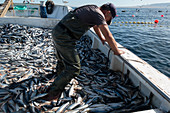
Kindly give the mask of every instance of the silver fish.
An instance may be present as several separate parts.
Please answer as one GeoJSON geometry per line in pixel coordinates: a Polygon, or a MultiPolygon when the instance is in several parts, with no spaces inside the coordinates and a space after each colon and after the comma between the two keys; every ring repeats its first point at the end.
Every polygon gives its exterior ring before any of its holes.
{"type": "Polygon", "coordinates": [[[30,101],[32,101],[45,96],[49,93],[43,93],[45,94],[40,94],[32,98],[30,101]]]}
{"type": "Polygon", "coordinates": [[[60,113],[64,112],[64,111],[66,108],[70,103],[68,102],[64,104],[56,111],[56,113],[60,113]]]}

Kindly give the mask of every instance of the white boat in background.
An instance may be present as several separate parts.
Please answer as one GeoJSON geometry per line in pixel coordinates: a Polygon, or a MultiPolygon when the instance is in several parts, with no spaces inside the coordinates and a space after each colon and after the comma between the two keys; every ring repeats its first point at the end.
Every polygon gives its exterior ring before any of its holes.
{"type": "MultiPolygon", "coordinates": [[[[14,13],[12,9],[10,11],[9,9],[5,16],[10,17],[10,16],[25,17],[40,17],[40,4],[28,4],[18,3],[14,3],[14,13]]],[[[53,13],[51,14],[47,14],[47,18],[63,19],[61,18],[66,15],[71,9],[72,11],[72,8],[68,6],[64,5],[55,5],[53,9],[53,13]]]]}
{"type": "MultiPolygon", "coordinates": [[[[163,111],[170,112],[170,79],[166,76],[157,70],[137,56],[119,44],[118,45],[119,49],[125,51],[125,54],[116,57],[112,51],[110,53],[110,48],[107,44],[103,45],[97,36],[91,28],[85,35],[87,35],[91,38],[93,42],[92,44],[92,48],[96,49],[97,48],[101,50],[106,56],[109,56],[110,65],[110,69],[114,70],[115,71],[120,71],[125,74],[129,72],[129,77],[135,86],[139,86],[141,93],[149,97],[152,93],[153,95],[151,101],[153,105],[157,107],[159,109],[153,109],[145,111],[141,111],[141,112],[148,113],[162,113],[163,111]]],[[[39,27],[48,28],[53,28],[72,8],[68,6],[56,5],[55,6],[52,14],[48,14],[47,17],[49,18],[41,18],[40,15],[40,7],[39,9],[40,4],[14,4],[14,7],[19,6],[25,6],[28,8],[25,10],[14,10],[14,15],[12,10],[9,10],[5,16],[0,18],[0,25],[7,24],[9,23],[23,25],[39,27]]]]}

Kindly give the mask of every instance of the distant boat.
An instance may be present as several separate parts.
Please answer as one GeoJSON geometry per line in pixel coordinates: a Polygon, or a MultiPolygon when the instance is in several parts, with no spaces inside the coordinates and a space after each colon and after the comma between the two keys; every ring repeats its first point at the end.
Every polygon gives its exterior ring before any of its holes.
{"type": "Polygon", "coordinates": [[[127,12],[124,10],[122,10],[122,12],[127,12]]]}
{"type": "Polygon", "coordinates": [[[160,9],[158,12],[162,12],[160,9]]]}
{"type": "Polygon", "coordinates": [[[141,10],[137,9],[136,8],[136,12],[139,12],[141,10]]]}
{"type": "Polygon", "coordinates": [[[63,3],[68,3],[68,1],[65,1],[63,0],[63,3]]]}

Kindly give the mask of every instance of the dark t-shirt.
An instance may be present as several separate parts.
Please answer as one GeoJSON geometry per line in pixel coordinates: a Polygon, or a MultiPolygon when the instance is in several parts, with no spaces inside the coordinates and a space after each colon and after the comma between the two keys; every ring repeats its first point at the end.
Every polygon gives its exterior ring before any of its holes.
{"type": "Polygon", "coordinates": [[[77,17],[83,22],[89,25],[90,26],[105,24],[107,24],[105,20],[104,14],[103,14],[99,8],[95,5],[87,5],[85,6],[80,7],[76,9],[74,10],[76,11],[74,11],[77,17]]]}

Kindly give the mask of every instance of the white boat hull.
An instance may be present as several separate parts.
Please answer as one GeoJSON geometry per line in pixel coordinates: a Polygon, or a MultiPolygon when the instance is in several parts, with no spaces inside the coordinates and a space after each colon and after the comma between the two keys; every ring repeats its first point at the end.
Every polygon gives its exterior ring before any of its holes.
{"type": "MultiPolygon", "coordinates": [[[[125,74],[129,72],[129,77],[132,81],[135,86],[139,86],[141,93],[149,97],[150,94],[153,94],[152,100],[152,104],[162,111],[170,111],[170,87],[169,89],[170,84],[170,80],[168,77],[161,73],[146,62],[141,59],[131,52],[119,44],[118,45],[119,49],[120,49],[126,52],[124,54],[120,56],[116,56],[113,52],[109,52],[110,48],[107,44],[103,45],[97,36],[91,28],[85,35],[86,35],[90,36],[93,41],[92,48],[97,48],[101,50],[106,56],[109,56],[110,65],[110,69],[117,71],[120,71],[125,74]]],[[[9,23],[23,25],[39,27],[48,28],[53,28],[60,20],[49,18],[29,17],[2,17],[4,18],[0,18],[0,25],[7,24],[9,23]]],[[[154,110],[157,111],[159,110],[154,110]]]]}

